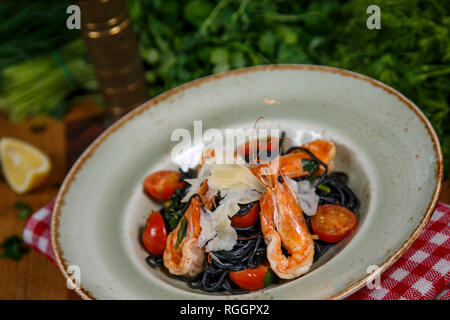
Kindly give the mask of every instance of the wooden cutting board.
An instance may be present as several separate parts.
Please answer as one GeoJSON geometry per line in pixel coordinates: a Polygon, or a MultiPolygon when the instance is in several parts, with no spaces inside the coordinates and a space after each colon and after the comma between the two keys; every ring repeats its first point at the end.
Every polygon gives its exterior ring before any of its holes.
{"type": "MultiPolygon", "coordinates": [[[[5,116],[0,116],[0,137],[11,137],[23,140],[36,146],[46,153],[50,158],[53,166],[51,174],[45,184],[37,190],[25,195],[16,195],[2,177],[0,181],[0,241],[13,234],[21,235],[26,221],[18,218],[18,214],[14,207],[16,201],[22,201],[30,205],[34,211],[40,208],[56,196],[66,171],[66,150],[65,127],[64,123],[50,118],[23,122],[19,124],[13,124],[8,121],[5,116]]],[[[0,299],[65,299],[69,297],[62,275],[49,260],[31,249],[20,261],[14,261],[7,259],[0,259],[0,299]]]]}
{"type": "MultiPolygon", "coordinates": [[[[26,221],[18,218],[18,214],[14,207],[16,201],[22,201],[30,205],[34,212],[56,197],[59,188],[69,168],[86,147],[104,128],[101,117],[104,113],[104,109],[98,106],[96,96],[90,96],[77,102],[63,120],[58,120],[51,118],[40,118],[15,124],[8,121],[5,115],[0,114],[0,137],[12,137],[26,141],[38,147],[50,157],[53,167],[48,180],[42,187],[26,195],[18,195],[14,193],[0,174],[0,243],[5,238],[14,234],[21,235],[26,221]]],[[[19,262],[6,259],[0,259],[0,299],[79,299],[78,295],[66,288],[65,280],[55,265],[46,258],[32,249],[19,262]]]]}

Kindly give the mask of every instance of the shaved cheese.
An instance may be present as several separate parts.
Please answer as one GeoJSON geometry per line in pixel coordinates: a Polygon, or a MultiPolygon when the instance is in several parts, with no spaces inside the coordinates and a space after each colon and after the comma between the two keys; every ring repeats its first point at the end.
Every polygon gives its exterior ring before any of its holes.
{"type": "MultiPolygon", "coordinates": [[[[237,240],[237,234],[234,228],[232,228],[230,218],[239,211],[240,207],[237,203],[237,199],[231,194],[227,194],[222,200],[214,212],[212,212],[213,226],[214,233],[212,238],[211,235],[211,231],[207,229],[208,236],[204,235],[203,236],[208,242],[205,248],[205,251],[231,250],[236,242],[237,240]]],[[[204,233],[202,228],[201,236],[204,233]]]]}
{"type": "Polygon", "coordinates": [[[191,185],[188,190],[188,191],[181,201],[182,202],[187,202],[199,189],[200,188],[203,181],[204,180],[197,178],[193,178],[195,179],[185,179],[184,181],[191,185]]]}
{"type": "Polygon", "coordinates": [[[304,213],[309,216],[315,215],[317,210],[318,203],[320,199],[318,195],[315,192],[315,187],[307,180],[303,180],[298,182],[290,178],[286,177],[286,180],[296,193],[301,207],[304,213]]]}
{"type": "Polygon", "coordinates": [[[298,185],[296,180],[295,182],[295,180],[288,177],[285,177],[286,180],[293,189],[296,192],[294,193],[298,193],[298,185]]]}
{"type": "Polygon", "coordinates": [[[320,200],[319,196],[315,193],[315,189],[310,182],[306,180],[303,180],[297,183],[298,189],[297,193],[300,205],[303,211],[306,215],[311,216],[315,215],[317,210],[319,200],[320,200]]]}
{"type": "Polygon", "coordinates": [[[204,246],[206,243],[205,250],[206,252],[223,250],[228,251],[233,248],[237,241],[237,235],[236,231],[231,225],[231,219],[240,209],[239,204],[244,204],[260,200],[261,194],[258,192],[249,188],[237,187],[220,192],[223,198],[214,212],[207,211],[201,212],[200,222],[202,229],[198,243],[200,247],[204,246]]]}
{"type": "Polygon", "coordinates": [[[214,226],[213,214],[208,210],[205,209],[201,211],[200,217],[201,233],[199,237],[198,245],[201,249],[205,244],[216,235],[216,232],[214,226]]]}
{"type": "Polygon", "coordinates": [[[256,190],[262,193],[265,189],[265,186],[258,180],[248,168],[242,165],[236,164],[217,164],[212,167],[210,176],[208,179],[208,185],[216,189],[221,190],[226,190],[237,187],[244,187],[256,190]]]}
{"type": "Polygon", "coordinates": [[[208,163],[203,163],[196,179],[184,179],[191,185],[182,202],[187,202],[199,189],[204,180],[208,178],[208,187],[207,196],[215,196],[219,191],[222,198],[216,209],[212,212],[208,210],[201,210],[200,223],[202,229],[198,243],[199,247],[205,247],[205,252],[225,250],[227,251],[232,250],[237,241],[237,234],[235,229],[231,225],[231,219],[240,209],[239,204],[246,204],[259,200],[266,187],[258,180],[248,168],[243,165],[237,164],[217,164],[213,161],[208,163]]]}
{"type": "Polygon", "coordinates": [[[205,248],[205,252],[216,251],[222,251],[220,250],[228,251],[232,250],[237,241],[237,234],[234,228],[231,227],[231,221],[226,222],[226,220],[222,220],[222,224],[218,226],[217,235],[210,241],[208,243],[205,248]]]}
{"type": "Polygon", "coordinates": [[[188,191],[181,201],[183,202],[187,202],[194,194],[196,194],[204,180],[210,175],[211,169],[213,165],[211,164],[204,164],[201,168],[198,173],[197,178],[189,179],[187,179],[183,180],[191,185],[188,190],[188,191]]]}
{"type": "Polygon", "coordinates": [[[220,191],[216,189],[209,186],[208,185],[208,189],[206,193],[206,198],[211,199],[215,197],[219,192],[220,191]]]}
{"type": "Polygon", "coordinates": [[[230,193],[234,195],[236,198],[236,202],[237,200],[239,204],[246,204],[257,201],[261,198],[261,192],[247,188],[243,187],[238,187],[231,189],[228,193],[225,191],[222,192],[222,194],[226,194],[230,193]]]}

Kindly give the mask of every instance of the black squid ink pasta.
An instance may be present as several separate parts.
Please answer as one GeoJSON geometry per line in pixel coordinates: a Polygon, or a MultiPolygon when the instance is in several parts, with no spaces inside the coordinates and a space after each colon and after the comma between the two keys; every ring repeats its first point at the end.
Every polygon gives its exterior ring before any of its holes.
{"type": "MultiPolygon", "coordinates": [[[[230,272],[255,269],[262,265],[270,267],[266,254],[267,248],[259,217],[251,226],[242,227],[232,226],[237,234],[237,240],[232,249],[228,251],[222,250],[205,252],[205,259],[202,272],[191,278],[173,275],[171,276],[187,283],[190,288],[200,290],[207,293],[217,293],[240,294],[248,293],[250,291],[239,287],[230,278],[230,272]]],[[[310,157],[302,165],[312,168],[309,175],[293,178],[294,181],[309,180],[319,198],[318,206],[333,205],[348,209],[357,216],[360,205],[359,200],[349,185],[349,178],[347,174],[342,172],[330,172],[327,164],[314,155],[308,148],[295,146],[281,153],[280,156],[286,155],[294,151],[302,151],[310,157]],[[322,166],[324,172],[318,176],[312,174],[322,166]]],[[[168,230],[173,230],[188,208],[193,198],[198,198],[202,209],[206,208],[199,193],[193,194],[185,204],[181,201],[188,192],[189,186],[185,185],[175,190],[169,201],[165,203],[160,211],[164,218],[165,225],[168,230]]],[[[335,245],[335,243],[329,243],[314,237],[314,262],[318,260],[325,252],[335,245]]],[[[145,260],[151,268],[164,268],[163,255],[159,255],[150,253],[145,260]]],[[[240,210],[233,216],[240,217],[245,217],[254,207],[259,209],[259,200],[244,204],[239,204],[240,210]]],[[[191,179],[197,176],[196,169],[185,172],[181,171],[179,180],[191,179]]],[[[270,271],[270,283],[281,283],[286,280],[281,279],[274,273],[270,271]]],[[[310,233],[314,233],[311,226],[311,217],[303,213],[304,218],[310,233]]],[[[219,192],[215,199],[215,206],[209,212],[213,213],[222,199],[219,192]]],[[[278,147],[279,151],[283,150],[283,139],[280,139],[278,147]]],[[[289,257],[288,252],[282,247],[282,253],[289,257]]],[[[281,175],[278,181],[282,183],[281,175]]],[[[284,131],[281,137],[285,137],[284,131]]]]}

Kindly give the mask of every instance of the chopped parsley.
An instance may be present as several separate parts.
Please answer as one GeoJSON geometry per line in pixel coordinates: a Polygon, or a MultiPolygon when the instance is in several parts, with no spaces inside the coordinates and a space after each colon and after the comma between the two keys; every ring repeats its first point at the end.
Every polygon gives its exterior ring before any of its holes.
{"type": "Polygon", "coordinates": [[[318,170],[319,166],[317,162],[315,160],[311,159],[302,159],[303,170],[306,171],[308,171],[310,174],[311,175],[315,173],[318,170]]]}
{"type": "Polygon", "coordinates": [[[1,250],[2,248],[2,254],[1,252],[0,257],[15,260],[20,260],[22,257],[24,253],[28,252],[29,248],[26,245],[21,237],[17,235],[12,235],[4,240],[0,245],[1,250]]]}
{"type": "Polygon", "coordinates": [[[25,220],[26,219],[31,215],[32,211],[31,207],[26,203],[24,202],[19,201],[17,202],[16,202],[14,207],[18,210],[18,215],[19,219],[25,220]]]}

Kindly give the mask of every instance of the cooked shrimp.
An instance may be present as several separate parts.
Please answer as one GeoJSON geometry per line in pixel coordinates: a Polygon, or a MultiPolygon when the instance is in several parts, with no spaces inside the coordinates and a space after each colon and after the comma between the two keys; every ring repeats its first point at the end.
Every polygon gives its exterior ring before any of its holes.
{"type": "MultiPolygon", "coordinates": [[[[166,248],[163,256],[164,266],[168,269],[171,274],[182,276],[189,278],[200,274],[203,270],[203,266],[205,259],[205,255],[204,248],[199,248],[198,243],[199,237],[201,232],[200,217],[201,204],[199,198],[194,196],[190,201],[189,206],[175,229],[168,235],[166,243],[166,248]],[[182,239],[178,239],[178,236],[182,236],[180,230],[185,222],[186,233],[182,239]]],[[[200,196],[205,207],[210,208],[213,202],[212,199],[206,196],[207,186],[207,180],[204,181],[197,194],[200,196]]]]}
{"type": "MultiPolygon", "coordinates": [[[[309,172],[304,170],[302,160],[305,159],[311,159],[310,155],[304,151],[294,150],[288,154],[281,156],[279,159],[280,170],[282,174],[290,178],[305,176],[310,174],[309,172]]],[[[334,165],[333,160],[336,154],[336,150],[335,145],[331,142],[324,140],[319,139],[303,145],[301,147],[307,149],[328,166],[328,170],[332,171],[334,165]]],[[[321,174],[324,172],[324,168],[320,166],[316,174],[321,174]]]]}
{"type": "MultiPolygon", "coordinates": [[[[268,166],[268,162],[250,166],[252,171],[255,175],[263,170],[270,170],[265,172],[267,173],[274,168],[279,168],[280,173],[289,178],[293,178],[310,175],[311,173],[304,169],[302,159],[311,159],[311,156],[306,152],[294,148],[289,154],[285,154],[274,160],[268,166]]],[[[332,172],[334,165],[333,159],[334,159],[336,153],[336,149],[333,143],[325,140],[316,140],[309,143],[302,145],[301,148],[308,149],[311,153],[328,166],[328,172],[332,172]]],[[[320,175],[324,173],[325,168],[320,165],[318,170],[313,175],[320,175]]]]}
{"type": "Polygon", "coordinates": [[[269,177],[269,184],[268,188],[262,195],[260,202],[261,212],[260,210],[261,227],[267,247],[267,258],[273,271],[282,279],[293,279],[308,272],[313,262],[314,250],[314,245],[312,237],[305,222],[301,208],[295,192],[283,176],[278,177],[274,174],[269,177]],[[287,255],[283,254],[282,247],[287,251],[287,255]]]}

